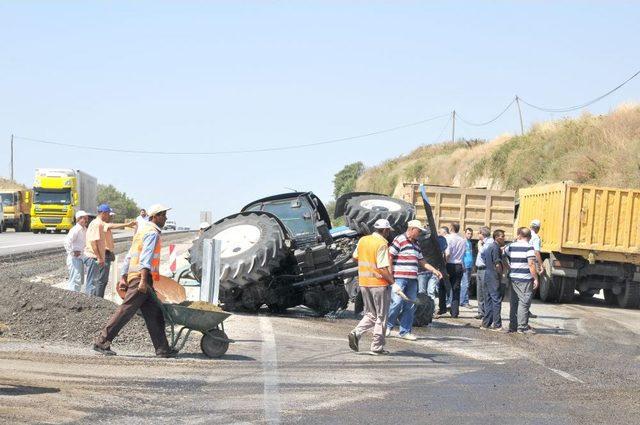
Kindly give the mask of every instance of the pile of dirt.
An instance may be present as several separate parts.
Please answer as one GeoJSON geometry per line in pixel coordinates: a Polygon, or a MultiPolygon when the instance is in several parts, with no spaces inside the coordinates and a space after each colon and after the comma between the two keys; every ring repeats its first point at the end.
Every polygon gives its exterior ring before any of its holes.
{"type": "Polygon", "coordinates": [[[205,311],[220,312],[224,312],[220,307],[210,303],[203,301],[183,301],[179,305],[194,309],[205,311]]]}
{"type": "MultiPolygon", "coordinates": [[[[16,281],[12,283],[0,282],[0,322],[7,324],[2,336],[35,341],[62,342],[90,345],[97,334],[117,307],[114,303],[100,298],[62,289],[55,288],[45,284],[22,281],[16,281]]],[[[136,315],[114,341],[114,346],[135,350],[148,351],[153,349],[143,319],[136,315]]]]}
{"type": "Polygon", "coordinates": [[[29,189],[28,187],[15,181],[9,179],[3,178],[0,177],[0,188],[5,189],[10,189],[25,190],[29,189]]]}

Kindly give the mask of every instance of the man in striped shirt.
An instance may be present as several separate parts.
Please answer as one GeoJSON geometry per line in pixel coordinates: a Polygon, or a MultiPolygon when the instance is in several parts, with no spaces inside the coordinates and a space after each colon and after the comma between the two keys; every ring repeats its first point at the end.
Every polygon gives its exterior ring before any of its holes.
{"type": "Polygon", "coordinates": [[[510,324],[509,328],[510,332],[527,333],[535,333],[528,324],[529,316],[529,310],[534,292],[538,286],[538,277],[535,260],[535,252],[533,247],[530,243],[531,235],[531,230],[525,227],[520,227],[517,232],[517,240],[509,245],[505,249],[505,255],[509,258],[511,286],[510,305],[510,324]]]}
{"type": "MultiPolygon", "coordinates": [[[[425,262],[417,240],[421,233],[425,230],[419,220],[410,220],[408,224],[408,228],[406,232],[396,237],[389,248],[389,253],[392,264],[393,275],[395,283],[409,299],[415,300],[418,289],[418,273],[421,268],[431,272],[441,280],[442,275],[437,269],[425,262]]],[[[413,341],[417,339],[411,332],[416,308],[414,303],[404,299],[394,291],[389,310],[386,335],[389,336],[400,315],[400,326],[399,337],[413,341]]]]}

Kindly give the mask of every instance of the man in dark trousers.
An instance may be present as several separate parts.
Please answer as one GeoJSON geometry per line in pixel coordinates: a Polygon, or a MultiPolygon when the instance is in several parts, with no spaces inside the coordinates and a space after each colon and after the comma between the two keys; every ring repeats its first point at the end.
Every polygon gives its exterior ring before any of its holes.
{"type": "Polygon", "coordinates": [[[501,313],[502,293],[500,289],[500,284],[502,272],[502,255],[501,248],[504,244],[505,238],[505,233],[501,230],[495,230],[493,233],[493,242],[486,244],[481,255],[484,263],[486,267],[484,277],[484,287],[485,291],[484,302],[484,315],[481,329],[485,329],[502,331],[501,313]]]}
{"type": "Polygon", "coordinates": [[[464,274],[463,259],[466,247],[466,240],[459,234],[460,226],[457,222],[451,225],[451,232],[447,238],[448,246],[445,252],[446,262],[446,268],[451,286],[451,306],[450,313],[452,318],[457,318],[459,314],[460,292],[462,279],[464,274]]]}
{"type": "Polygon", "coordinates": [[[170,350],[165,332],[165,322],[162,312],[153,297],[153,283],[158,281],[160,277],[159,272],[161,248],[161,231],[167,219],[166,214],[170,208],[157,204],[149,208],[148,212],[150,220],[143,228],[138,230],[133,239],[132,245],[125,261],[125,268],[122,279],[119,284],[119,289],[126,291],[123,302],[109,320],[96,339],[93,346],[94,350],[106,355],[113,355],[117,354],[109,348],[113,340],[140,308],[153,343],[157,357],[172,357],[176,354],[175,350],[170,350]]]}

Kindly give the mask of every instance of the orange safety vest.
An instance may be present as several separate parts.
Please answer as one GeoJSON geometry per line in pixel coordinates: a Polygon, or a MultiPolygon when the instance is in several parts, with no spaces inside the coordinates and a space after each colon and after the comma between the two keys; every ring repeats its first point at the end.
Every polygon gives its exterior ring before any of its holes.
{"type": "Polygon", "coordinates": [[[387,242],[381,238],[373,235],[363,236],[359,241],[357,249],[358,261],[358,273],[359,285],[365,287],[381,287],[386,286],[389,284],[379,273],[377,265],[377,254],[380,247],[387,247],[387,242]]]}
{"type": "MultiPolygon", "coordinates": [[[[144,238],[148,233],[155,232],[159,233],[155,226],[151,223],[147,223],[143,228],[134,235],[131,247],[129,251],[129,256],[130,256],[128,273],[127,277],[127,281],[130,282],[135,279],[141,279],[140,256],[142,251],[144,238]]],[[[150,272],[151,272],[152,280],[155,282],[159,281],[160,277],[159,271],[160,267],[161,244],[161,240],[159,237],[154,248],[150,272]]]]}

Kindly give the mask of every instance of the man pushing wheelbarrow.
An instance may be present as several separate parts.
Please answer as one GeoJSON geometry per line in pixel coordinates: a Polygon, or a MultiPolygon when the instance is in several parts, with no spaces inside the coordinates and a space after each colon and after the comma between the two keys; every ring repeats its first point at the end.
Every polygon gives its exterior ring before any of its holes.
{"type": "Polygon", "coordinates": [[[160,265],[161,241],[161,230],[166,222],[168,207],[157,204],[148,209],[149,221],[135,235],[125,263],[123,276],[118,285],[118,289],[125,292],[123,302],[109,320],[94,342],[93,349],[105,355],[113,355],[117,354],[111,349],[112,341],[140,308],[153,344],[158,357],[173,357],[177,354],[177,350],[170,348],[165,332],[165,322],[163,311],[157,301],[153,289],[153,283],[160,279],[159,269],[160,265]]]}

